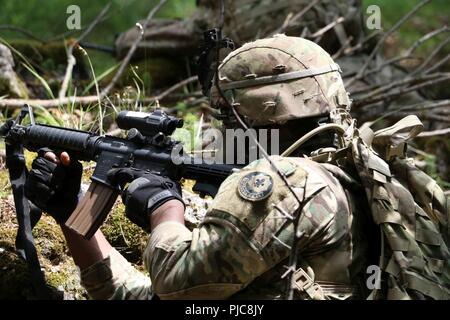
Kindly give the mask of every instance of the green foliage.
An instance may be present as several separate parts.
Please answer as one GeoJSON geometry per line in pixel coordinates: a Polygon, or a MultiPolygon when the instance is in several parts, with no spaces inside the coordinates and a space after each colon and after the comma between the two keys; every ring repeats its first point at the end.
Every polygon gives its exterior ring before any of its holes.
{"type": "MultiPolygon", "coordinates": [[[[37,37],[43,39],[49,39],[68,33],[66,22],[69,16],[66,12],[68,5],[78,5],[81,10],[81,22],[82,28],[86,28],[95,18],[107,3],[106,1],[77,0],[48,0],[44,1],[32,0],[25,1],[3,0],[1,4],[0,19],[2,25],[13,25],[28,30],[37,37]]],[[[91,33],[85,41],[103,45],[112,46],[117,35],[133,27],[137,21],[144,19],[153,6],[157,4],[160,0],[114,0],[105,19],[95,27],[95,31],[91,33]]],[[[195,8],[195,0],[169,0],[155,16],[161,18],[180,18],[190,15],[195,8]]],[[[94,62],[95,71],[100,74],[107,70],[116,63],[114,57],[100,52],[93,52],[91,57],[94,62]]],[[[28,38],[22,34],[14,31],[0,30],[0,35],[6,39],[28,38]]],[[[54,61],[50,60],[43,63],[52,70],[55,68],[54,61]]],[[[78,31],[72,34],[67,34],[67,37],[78,37],[82,31],[78,31]]]]}
{"type": "MultiPolygon", "coordinates": [[[[403,48],[407,48],[422,36],[431,31],[440,28],[449,23],[450,1],[446,0],[433,0],[418,11],[418,13],[405,23],[398,31],[396,47],[403,48]]],[[[378,5],[381,10],[381,22],[382,28],[386,31],[388,30],[422,0],[406,1],[378,0],[363,0],[365,10],[369,5],[378,5]]],[[[443,39],[438,37],[432,39],[421,46],[417,52],[424,53],[435,47],[443,39]]]]}
{"type": "MultiPolygon", "coordinates": [[[[48,0],[44,1],[34,0],[23,1],[3,0],[0,12],[0,21],[4,24],[14,25],[29,30],[38,37],[46,39],[60,35],[67,32],[66,21],[69,16],[66,12],[68,6],[73,5],[78,5],[81,10],[81,21],[82,27],[87,27],[95,18],[106,4],[108,1],[76,0],[48,0]]],[[[137,21],[144,18],[151,8],[159,2],[159,0],[114,0],[107,16],[105,20],[97,26],[95,31],[89,38],[89,40],[106,44],[111,44],[116,34],[124,31],[134,26],[137,21]]],[[[195,0],[169,0],[157,15],[159,17],[172,18],[183,17],[191,13],[195,6],[195,0]]],[[[8,38],[19,37],[16,32],[2,30],[1,32],[7,34],[8,38]]]]}
{"type": "MultiPolygon", "coordinates": [[[[443,179],[440,175],[438,170],[437,157],[435,154],[428,153],[424,153],[423,157],[426,164],[425,171],[425,172],[435,180],[443,190],[449,190],[450,188],[450,182],[447,181],[443,179]]],[[[450,141],[447,141],[447,147],[446,145],[447,150],[450,150],[450,141]]]]}
{"type": "MultiPolygon", "coordinates": [[[[194,148],[196,142],[194,138],[198,129],[199,122],[199,118],[197,114],[190,112],[184,114],[183,118],[184,122],[183,128],[176,130],[172,136],[174,139],[183,143],[185,150],[189,152],[194,148]]],[[[186,109],[185,105],[180,102],[177,106],[178,110],[186,109]]]]}

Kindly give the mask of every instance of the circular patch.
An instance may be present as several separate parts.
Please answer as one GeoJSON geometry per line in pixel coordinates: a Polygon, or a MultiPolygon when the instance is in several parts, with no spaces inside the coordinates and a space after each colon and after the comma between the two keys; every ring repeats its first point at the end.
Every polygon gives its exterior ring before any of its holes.
{"type": "Polygon", "coordinates": [[[256,171],[248,174],[241,178],[239,182],[238,189],[240,196],[245,199],[251,201],[259,201],[265,199],[271,195],[273,188],[273,180],[271,176],[265,173],[256,171]]]}

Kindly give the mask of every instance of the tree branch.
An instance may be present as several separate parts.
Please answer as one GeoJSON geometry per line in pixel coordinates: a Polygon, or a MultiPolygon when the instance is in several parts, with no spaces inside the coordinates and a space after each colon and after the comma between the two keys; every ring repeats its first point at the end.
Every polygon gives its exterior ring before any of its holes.
{"type": "Polygon", "coordinates": [[[390,29],[383,35],[376,45],[367,59],[365,63],[356,76],[349,80],[345,85],[347,87],[351,86],[354,82],[364,77],[366,71],[373,59],[379,51],[381,47],[387,38],[399,28],[414,14],[422,7],[430,2],[432,0],[423,0],[418,4],[409,12],[404,16],[390,29]]]}
{"type": "Polygon", "coordinates": [[[450,135],[450,128],[445,128],[445,129],[430,131],[426,131],[421,133],[416,137],[419,138],[427,138],[436,136],[449,135],[450,135]]]}
{"type": "Polygon", "coordinates": [[[91,23],[88,27],[79,38],[72,42],[68,49],[67,54],[68,61],[65,74],[58,97],[61,99],[65,97],[67,92],[69,82],[72,77],[73,68],[76,64],[76,60],[73,55],[73,51],[76,45],[77,46],[79,42],[83,41],[83,39],[87,37],[94,28],[102,19],[106,14],[110,8],[112,3],[110,0],[108,3],[91,23]]]}

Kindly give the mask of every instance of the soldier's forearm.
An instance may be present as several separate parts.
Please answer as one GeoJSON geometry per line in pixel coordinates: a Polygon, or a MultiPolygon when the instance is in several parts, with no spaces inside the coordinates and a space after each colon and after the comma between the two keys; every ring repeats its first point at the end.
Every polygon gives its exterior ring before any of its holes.
{"type": "Polygon", "coordinates": [[[171,221],[177,222],[185,225],[184,212],[184,206],[180,201],[176,200],[170,200],[165,203],[158,208],[151,214],[150,219],[152,229],[156,228],[160,224],[164,222],[171,221]]]}
{"type": "Polygon", "coordinates": [[[92,299],[118,299],[122,300],[127,299],[139,299],[143,300],[152,299],[153,295],[150,279],[136,270],[129,262],[114,249],[106,239],[99,229],[90,240],[87,240],[70,229],[63,227],[63,231],[73,258],[75,262],[81,269],[80,278],[82,285],[92,299]]]}
{"type": "Polygon", "coordinates": [[[73,231],[62,225],[62,230],[67,242],[69,249],[74,260],[76,265],[82,270],[92,265],[97,262],[102,260],[108,256],[112,248],[110,244],[99,229],[91,239],[87,240],[73,231]]]}

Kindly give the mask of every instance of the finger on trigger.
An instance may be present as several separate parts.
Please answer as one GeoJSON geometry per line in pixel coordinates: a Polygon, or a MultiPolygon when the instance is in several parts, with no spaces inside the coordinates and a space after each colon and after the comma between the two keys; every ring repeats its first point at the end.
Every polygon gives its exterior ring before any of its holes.
{"type": "Polygon", "coordinates": [[[69,154],[66,152],[62,152],[60,156],[61,161],[64,166],[69,166],[71,161],[70,158],[69,154]]]}
{"type": "Polygon", "coordinates": [[[60,162],[56,155],[54,154],[56,153],[51,152],[47,152],[44,154],[44,158],[50,161],[58,164],[60,162]]]}

